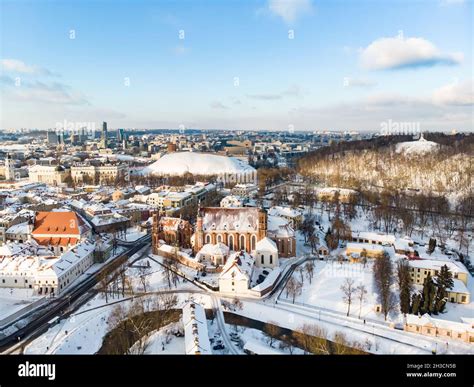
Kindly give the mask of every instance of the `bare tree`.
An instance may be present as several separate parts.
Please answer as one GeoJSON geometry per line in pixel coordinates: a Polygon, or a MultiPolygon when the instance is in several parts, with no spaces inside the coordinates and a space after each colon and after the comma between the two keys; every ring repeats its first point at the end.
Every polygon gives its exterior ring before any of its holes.
{"type": "Polygon", "coordinates": [[[292,297],[292,303],[294,303],[297,296],[301,294],[302,290],[302,283],[297,280],[295,280],[293,276],[292,276],[288,282],[287,285],[287,290],[288,294],[292,297]]]}
{"type": "Polygon", "coordinates": [[[301,280],[299,281],[302,283],[304,283],[304,268],[301,266],[299,266],[297,270],[300,275],[301,280]]]}
{"type": "Polygon", "coordinates": [[[374,281],[375,287],[377,291],[382,310],[385,320],[386,320],[389,313],[395,307],[396,303],[393,293],[391,291],[391,287],[393,280],[393,274],[392,263],[388,254],[384,254],[384,255],[376,260],[373,268],[374,276],[374,281]]]}
{"type": "Polygon", "coordinates": [[[327,332],[322,328],[316,325],[305,324],[297,330],[293,331],[292,335],[297,344],[302,347],[305,353],[324,354],[330,354],[331,350],[330,345],[327,339],[327,332]]]}
{"type": "Polygon", "coordinates": [[[343,301],[348,305],[347,314],[345,315],[349,316],[350,312],[350,308],[352,303],[353,296],[356,290],[356,287],[354,286],[355,282],[352,278],[345,278],[345,279],[343,283],[340,288],[343,293],[343,301]]]}
{"type": "Polygon", "coordinates": [[[311,284],[314,273],[314,263],[311,259],[311,261],[307,262],[305,266],[307,276],[309,280],[310,284],[311,284]]]}
{"type": "Polygon", "coordinates": [[[360,319],[361,318],[361,314],[362,306],[366,298],[367,292],[367,290],[364,284],[360,284],[356,289],[356,296],[359,301],[359,314],[358,318],[360,319]]]}
{"type": "Polygon", "coordinates": [[[140,266],[139,270],[138,268],[138,273],[141,285],[142,285],[144,293],[148,292],[147,291],[147,286],[149,283],[149,279],[148,277],[150,276],[151,272],[150,266],[146,265],[144,266],[140,266]]]}

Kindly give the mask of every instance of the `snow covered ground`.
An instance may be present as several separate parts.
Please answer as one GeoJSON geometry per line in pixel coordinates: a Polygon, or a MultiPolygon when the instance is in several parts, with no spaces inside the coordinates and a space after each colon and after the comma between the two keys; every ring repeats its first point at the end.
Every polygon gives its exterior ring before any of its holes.
{"type": "Polygon", "coordinates": [[[15,313],[28,305],[41,298],[41,297],[33,295],[33,289],[13,288],[0,288],[0,321],[12,314],[15,313]]]}
{"type": "MultiPolygon", "coordinates": [[[[366,298],[362,305],[361,312],[361,319],[371,319],[383,321],[384,319],[383,315],[375,312],[374,308],[377,301],[377,296],[372,286],[373,279],[372,263],[368,263],[365,268],[360,264],[340,263],[333,261],[315,261],[315,267],[313,279],[310,282],[308,277],[304,274],[302,294],[295,298],[295,302],[301,303],[332,311],[337,312],[345,316],[347,313],[347,305],[342,299],[343,294],[341,288],[346,278],[354,279],[354,286],[365,285],[367,292],[366,298]]],[[[351,307],[350,316],[358,317],[359,313],[359,302],[355,296],[351,307]]],[[[292,302],[292,297],[284,290],[281,294],[282,298],[292,302]]],[[[300,274],[296,271],[293,275],[296,280],[301,281],[300,274]]],[[[398,320],[397,315],[391,316],[393,320],[398,320]]]]}
{"type": "Polygon", "coordinates": [[[178,329],[180,326],[183,330],[182,324],[182,320],[178,322],[169,324],[158,330],[153,331],[149,336],[144,354],[160,354],[162,355],[185,354],[185,341],[184,336],[180,337],[177,337],[171,333],[174,329],[178,329]]]}

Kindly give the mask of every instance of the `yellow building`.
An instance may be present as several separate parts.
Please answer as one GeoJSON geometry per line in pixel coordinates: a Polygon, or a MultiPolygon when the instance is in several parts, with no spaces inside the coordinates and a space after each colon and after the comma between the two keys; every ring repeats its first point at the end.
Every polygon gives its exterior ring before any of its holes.
{"type": "Polygon", "coordinates": [[[359,243],[351,242],[347,243],[345,252],[347,257],[354,257],[358,255],[362,257],[364,253],[369,258],[379,258],[383,256],[385,252],[385,248],[383,246],[366,243],[359,243]]]}
{"type": "Polygon", "coordinates": [[[466,304],[470,302],[470,293],[466,286],[468,279],[468,271],[462,264],[448,261],[428,260],[421,259],[417,260],[410,260],[409,262],[411,278],[414,284],[423,285],[424,282],[428,274],[432,277],[436,277],[439,273],[442,266],[446,265],[453,276],[453,280],[454,284],[453,288],[448,291],[448,301],[455,303],[461,303],[466,304]]]}
{"type": "Polygon", "coordinates": [[[428,314],[424,314],[423,316],[407,315],[406,322],[404,326],[404,331],[412,332],[427,336],[446,338],[460,340],[469,343],[474,343],[474,330],[471,324],[438,319],[433,318],[428,314]]]}

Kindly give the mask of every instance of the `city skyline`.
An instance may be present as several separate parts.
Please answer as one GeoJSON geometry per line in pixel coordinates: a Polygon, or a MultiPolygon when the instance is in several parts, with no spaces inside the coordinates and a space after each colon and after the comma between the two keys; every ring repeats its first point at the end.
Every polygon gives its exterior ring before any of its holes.
{"type": "Polygon", "coordinates": [[[385,121],[418,123],[421,131],[446,130],[472,131],[473,80],[472,67],[472,1],[425,1],[414,3],[395,1],[381,5],[369,1],[352,3],[297,0],[290,2],[277,0],[219,3],[215,1],[186,1],[175,3],[167,1],[133,2],[134,12],[130,12],[130,1],[104,2],[2,1],[1,97],[2,103],[1,128],[54,128],[57,122],[110,122],[110,128],[162,128],[299,130],[379,130],[385,121]]]}

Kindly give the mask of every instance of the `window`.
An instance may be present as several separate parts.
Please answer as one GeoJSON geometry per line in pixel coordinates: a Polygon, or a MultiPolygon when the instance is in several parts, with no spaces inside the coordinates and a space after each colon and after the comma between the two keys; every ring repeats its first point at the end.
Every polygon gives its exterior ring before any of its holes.
{"type": "Polygon", "coordinates": [[[272,264],[273,264],[273,257],[271,254],[269,257],[269,263],[272,264]]]}
{"type": "Polygon", "coordinates": [[[229,235],[228,240],[228,246],[230,250],[234,250],[234,239],[233,235],[229,235]]]}
{"type": "Polygon", "coordinates": [[[262,253],[261,258],[261,264],[264,264],[264,256],[262,253]]]}
{"type": "Polygon", "coordinates": [[[461,299],[461,300],[463,303],[466,302],[466,296],[463,295],[461,299]]]}
{"type": "Polygon", "coordinates": [[[217,242],[220,243],[222,242],[222,236],[219,234],[217,237],[217,242]]]}
{"type": "Polygon", "coordinates": [[[246,246],[245,248],[245,237],[246,236],[242,235],[240,237],[240,248],[241,250],[245,250],[246,246]]]}
{"type": "Polygon", "coordinates": [[[14,282],[17,283],[17,279],[15,279],[14,282]]]}
{"type": "Polygon", "coordinates": [[[255,250],[256,246],[256,236],[254,235],[252,235],[251,240],[251,250],[255,250]]]}
{"type": "Polygon", "coordinates": [[[427,333],[430,334],[431,334],[431,329],[427,329],[427,333]]]}
{"type": "Polygon", "coordinates": [[[206,235],[206,244],[212,243],[211,242],[211,236],[210,235],[206,235]]]}

